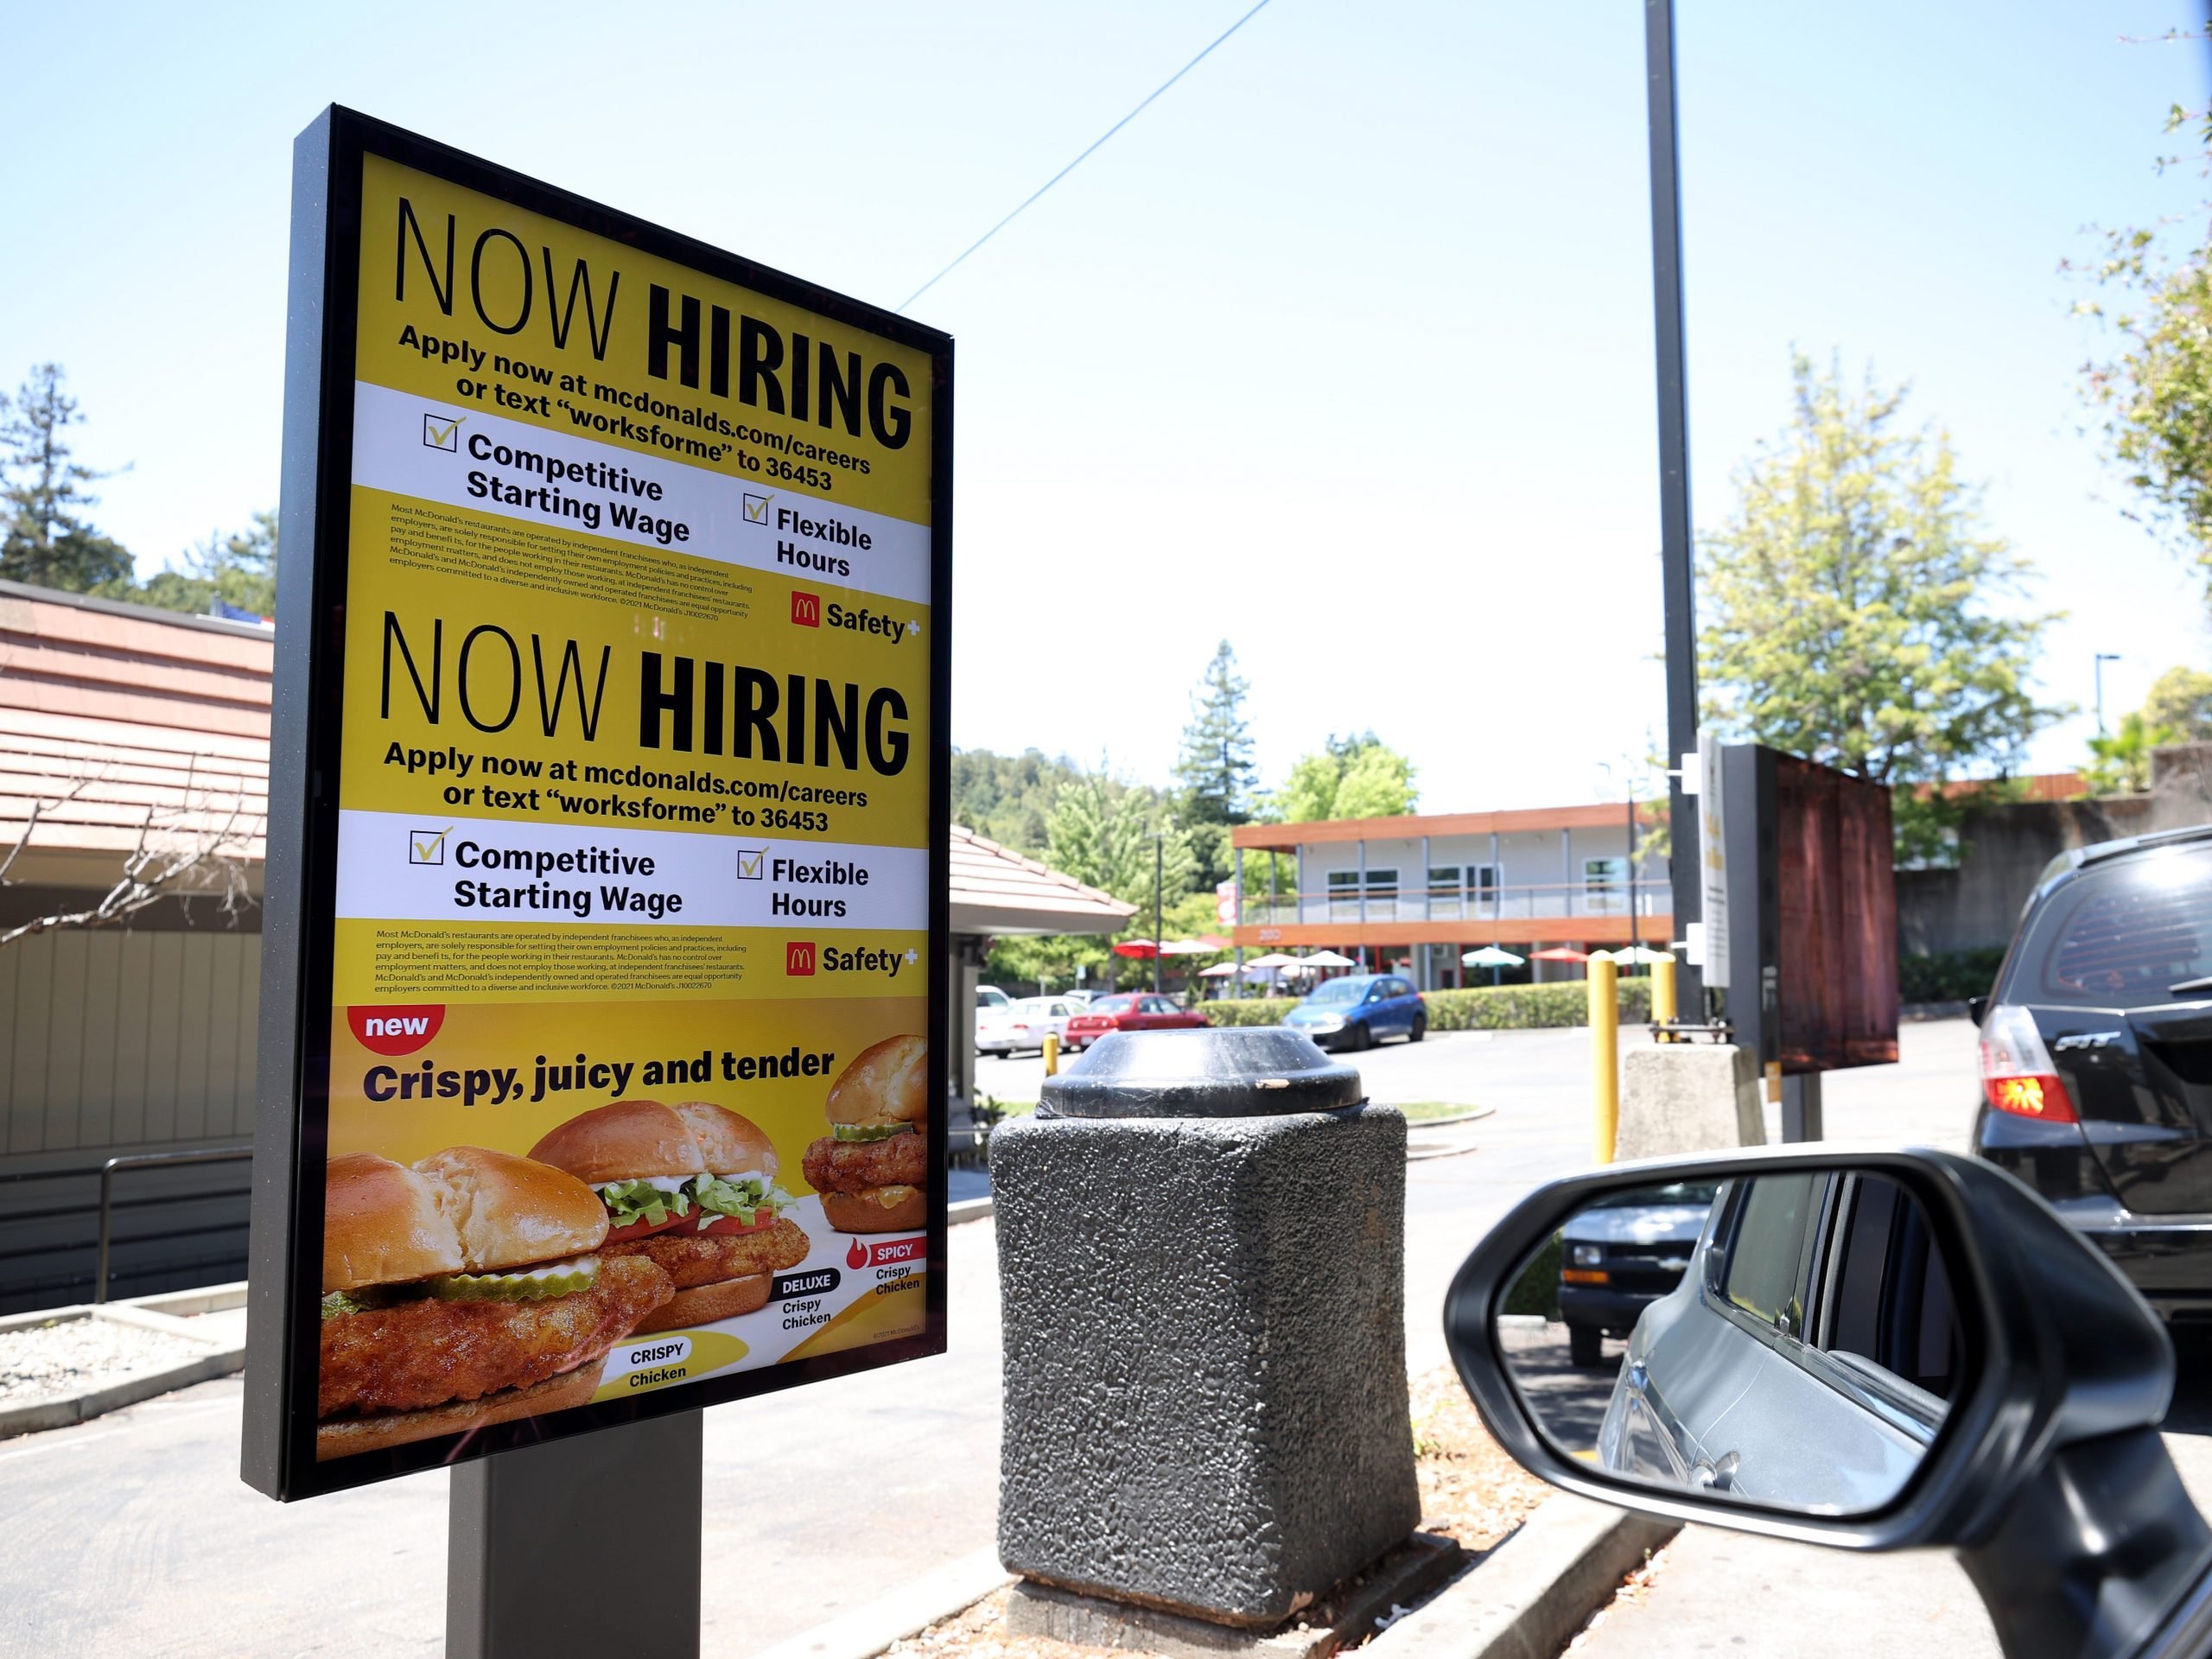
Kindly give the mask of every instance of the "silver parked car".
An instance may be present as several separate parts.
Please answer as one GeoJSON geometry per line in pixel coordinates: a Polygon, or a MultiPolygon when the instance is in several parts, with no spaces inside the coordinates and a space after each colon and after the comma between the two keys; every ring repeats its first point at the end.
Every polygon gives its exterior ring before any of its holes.
{"type": "Polygon", "coordinates": [[[1920,1206],[1897,1182],[1873,1173],[1765,1173],[1722,1183],[1679,1287],[1650,1304],[1637,1319],[1597,1442],[1602,1466],[1675,1484],[1728,1491],[1838,1513],[1878,1507],[1899,1491],[1941,1428],[1961,1370],[1962,1346],[1950,1283],[1920,1206]]]}

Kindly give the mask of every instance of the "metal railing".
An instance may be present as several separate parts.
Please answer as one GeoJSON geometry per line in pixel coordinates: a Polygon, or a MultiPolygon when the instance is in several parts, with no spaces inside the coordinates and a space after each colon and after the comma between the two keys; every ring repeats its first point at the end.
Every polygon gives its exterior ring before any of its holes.
{"type": "MultiPolygon", "coordinates": [[[[1628,917],[1631,896],[1624,886],[1591,885],[1577,882],[1433,891],[1370,888],[1364,896],[1344,890],[1271,895],[1247,893],[1243,899],[1240,925],[1250,926],[1389,923],[1396,921],[1524,921],[1628,917]]],[[[1662,880],[1655,878],[1650,883],[1639,882],[1634,896],[1634,912],[1639,917],[1669,917],[1672,895],[1662,880]]]]}
{"type": "Polygon", "coordinates": [[[97,1263],[93,1301],[103,1304],[107,1299],[110,1281],[113,1177],[119,1169],[250,1161],[253,1154],[250,1146],[173,1152],[119,1155],[108,1159],[100,1166],[98,1220],[97,1263]]]}

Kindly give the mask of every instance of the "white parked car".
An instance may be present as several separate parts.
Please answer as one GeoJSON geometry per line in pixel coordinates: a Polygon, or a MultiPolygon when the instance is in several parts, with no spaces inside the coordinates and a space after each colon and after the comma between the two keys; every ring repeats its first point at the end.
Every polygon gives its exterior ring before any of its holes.
{"type": "Polygon", "coordinates": [[[1011,1000],[1003,990],[995,986],[980,984],[976,990],[976,1005],[979,1012],[992,1009],[1003,1010],[1010,1006],[1011,1000]]]}
{"type": "Polygon", "coordinates": [[[1044,1038],[1049,1033],[1065,1043],[1068,1020],[1081,1010],[1065,997],[1031,997],[1011,1002],[1007,1007],[979,1009],[976,1022],[976,1045],[979,1052],[1007,1056],[1019,1050],[1042,1050],[1044,1038]]]}

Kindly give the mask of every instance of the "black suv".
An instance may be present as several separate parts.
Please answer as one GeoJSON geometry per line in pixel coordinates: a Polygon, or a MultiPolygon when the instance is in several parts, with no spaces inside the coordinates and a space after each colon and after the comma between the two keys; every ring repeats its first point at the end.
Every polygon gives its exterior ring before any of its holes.
{"type": "Polygon", "coordinates": [[[1976,1001],[1983,1096],[1974,1128],[1975,1151],[2028,1182],[2114,1261],[2166,1319],[2212,1319],[2212,825],[2089,846],[2053,860],[2032,891],[1990,997],[1976,1001]]]}

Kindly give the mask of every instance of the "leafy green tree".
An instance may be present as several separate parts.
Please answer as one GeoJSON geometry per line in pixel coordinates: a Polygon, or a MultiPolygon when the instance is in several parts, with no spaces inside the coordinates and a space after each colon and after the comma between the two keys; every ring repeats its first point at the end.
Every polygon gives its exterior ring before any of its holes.
{"type": "Polygon", "coordinates": [[[1283,786],[1269,798],[1267,816],[1271,822],[1300,823],[1356,817],[1398,816],[1411,812],[1418,801],[1414,766],[1405,756],[1380,741],[1371,731],[1340,739],[1332,734],[1322,750],[1302,756],[1294,766],[1283,786]]]}
{"type": "Polygon", "coordinates": [[[2144,721],[2152,727],[2170,728],[2177,734],[2172,741],[2212,740],[2212,675],[2184,666],[2176,666],[2164,673],[2152,686],[2140,712],[2144,721]]]}
{"type": "Polygon", "coordinates": [[[1010,757],[983,749],[954,750],[950,766],[952,820],[1029,857],[1043,857],[1047,845],[1049,820],[1061,789],[1084,778],[1084,771],[1066,758],[1052,758],[1033,748],[1010,757]]]}
{"type": "MultiPolygon", "coordinates": [[[[2196,232],[2177,251],[2162,230],[2135,227],[2105,231],[2101,256],[2085,270],[2065,264],[2094,281],[2101,294],[2076,302],[2075,313],[2101,320],[2118,343],[2115,354],[2082,366],[2083,396],[2101,415],[2107,456],[2121,468],[2140,505],[2122,511],[2160,531],[2199,566],[2212,588],[2212,238],[2196,232]]],[[[2169,136],[2194,125],[2199,173],[2212,175],[2212,120],[2176,105],[2169,110],[2164,128],[2169,136]]],[[[2160,160],[2160,171],[2184,158],[2171,155],[2160,160]]]]}
{"type": "MultiPolygon", "coordinates": [[[[1801,354],[1792,359],[1794,406],[1791,424],[1738,472],[1734,507],[1724,526],[1700,537],[1700,671],[1707,693],[1706,720],[1720,729],[1889,784],[1935,783],[2011,769],[2030,736],[2063,711],[2037,702],[2030,683],[2038,645],[2051,616],[2012,613],[2000,607],[2024,589],[2031,568],[1981,526],[1977,489],[1961,480],[1948,435],[1939,429],[1905,430],[1898,420],[1905,392],[1866,383],[1854,390],[1801,354]]],[[[1900,857],[1933,856],[1968,802],[1955,791],[1903,790],[1896,794],[1900,857]]]]}
{"type": "Polygon", "coordinates": [[[125,582],[105,584],[99,590],[105,594],[180,612],[207,615],[213,611],[217,602],[265,618],[275,615],[277,575],[277,519],[274,509],[255,513],[249,529],[224,537],[212,534],[205,543],[185,553],[183,569],[164,569],[142,584],[125,582]]]}
{"type": "Polygon", "coordinates": [[[1188,834],[1172,822],[1165,802],[1153,791],[1124,788],[1118,792],[1103,774],[1091,774],[1062,789],[1051,819],[1046,861],[1053,868],[1141,908],[1131,925],[1132,936],[1150,938],[1156,864],[1163,905],[1172,905],[1196,887],[1198,871],[1188,834]],[[1161,836],[1157,861],[1153,840],[1155,830],[1161,836]]]}
{"type": "Polygon", "coordinates": [[[63,372],[58,364],[36,365],[12,401],[0,394],[0,572],[1,578],[81,593],[130,578],[132,557],[120,544],[93,529],[81,515],[99,499],[83,487],[104,475],[74,461],[65,429],[81,421],[77,403],[62,391],[63,372]]]}
{"type": "Polygon", "coordinates": [[[2145,793],[2151,789],[2152,750],[2162,745],[2182,741],[2184,734],[2177,728],[2153,723],[2140,710],[2126,714],[2114,733],[2088,740],[2093,759],[2082,772],[2089,793],[2095,797],[2145,793]]]}

